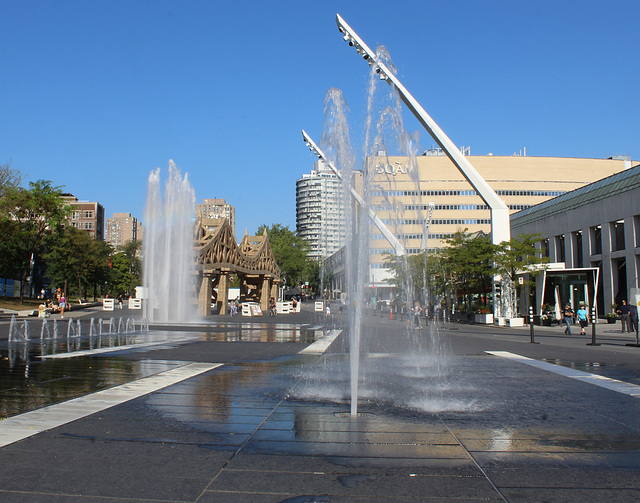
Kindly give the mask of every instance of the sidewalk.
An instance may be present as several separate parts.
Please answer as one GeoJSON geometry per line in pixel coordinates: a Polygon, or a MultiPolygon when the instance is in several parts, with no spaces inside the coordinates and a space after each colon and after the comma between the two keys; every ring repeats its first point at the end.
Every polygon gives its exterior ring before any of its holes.
{"type": "Polygon", "coordinates": [[[0,502],[263,502],[482,502],[636,502],[640,482],[640,388],[632,384],[640,374],[640,348],[624,346],[625,337],[603,330],[603,346],[586,346],[587,337],[565,336],[561,327],[535,327],[537,345],[529,342],[529,329],[456,324],[434,331],[429,327],[407,330],[405,322],[369,316],[363,328],[370,354],[361,361],[372,374],[361,384],[366,395],[368,382],[389,393],[362,398],[357,418],[349,415],[349,403],[325,400],[342,377],[334,364],[346,362],[347,334],[339,335],[322,355],[299,353],[310,345],[300,334],[337,335],[342,321],[337,315],[327,319],[307,310],[299,315],[256,318],[211,317],[208,330],[195,329],[189,341],[104,355],[43,362],[32,361],[27,367],[17,364],[2,379],[0,411],[12,403],[34,404],[35,412],[0,422],[0,462],[0,502]],[[76,389],[79,397],[51,408],[37,406],[47,397],[76,389]],[[593,371],[614,373],[627,387],[612,386],[613,381],[587,377],[593,371]],[[24,427],[38,433],[14,442],[24,427]],[[421,373],[414,358],[425,358],[421,373]]]}

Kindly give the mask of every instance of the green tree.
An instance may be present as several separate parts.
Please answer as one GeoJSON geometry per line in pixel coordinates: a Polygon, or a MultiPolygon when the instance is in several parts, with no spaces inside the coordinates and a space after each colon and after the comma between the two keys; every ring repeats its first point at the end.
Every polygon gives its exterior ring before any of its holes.
{"type": "Polygon", "coordinates": [[[29,184],[31,188],[27,189],[20,187],[8,187],[4,195],[0,200],[0,219],[4,220],[2,227],[8,234],[3,236],[3,241],[13,249],[11,255],[15,258],[15,262],[10,268],[14,269],[19,275],[23,286],[20,297],[23,303],[25,289],[35,258],[42,250],[46,237],[50,232],[54,232],[62,226],[69,211],[61,197],[61,187],[52,186],[51,181],[39,180],[29,184]]]}
{"type": "Polygon", "coordinates": [[[72,293],[81,298],[88,297],[87,290],[90,286],[94,286],[94,298],[96,286],[107,282],[110,278],[109,258],[113,251],[110,245],[100,240],[95,240],[86,232],[70,226],[65,226],[49,236],[44,256],[46,263],[46,272],[49,279],[57,286],[63,288],[68,295],[72,293]]]}
{"type": "Polygon", "coordinates": [[[307,242],[286,226],[279,224],[272,224],[271,226],[261,225],[255,235],[262,235],[266,228],[272,250],[277,264],[288,285],[291,286],[300,285],[309,266],[309,261],[307,254],[309,247],[307,242]]]}
{"type": "MultiPolygon", "coordinates": [[[[136,240],[138,241],[130,241],[119,247],[117,251],[126,257],[128,273],[139,280],[141,277],[142,266],[140,258],[140,252],[142,241],[136,240]]],[[[140,282],[134,286],[141,284],[140,282]]]]}
{"type": "Polygon", "coordinates": [[[22,176],[20,172],[11,168],[11,162],[0,166],[0,199],[4,197],[8,190],[16,188],[20,186],[22,176]]]}
{"type": "Polygon", "coordinates": [[[519,236],[497,245],[497,250],[495,258],[495,262],[496,272],[502,276],[504,280],[509,282],[511,294],[509,301],[514,310],[516,306],[517,290],[518,286],[517,281],[517,277],[524,273],[529,273],[530,278],[529,283],[534,284],[533,278],[539,273],[545,269],[545,264],[549,262],[549,257],[543,257],[541,249],[537,249],[535,245],[541,240],[541,235],[537,234],[520,234],[519,236]]]}
{"type": "Polygon", "coordinates": [[[385,264],[388,268],[394,271],[393,277],[386,281],[394,286],[396,290],[395,295],[396,299],[401,299],[401,303],[412,301],[418,301],[424,304],[433,303],[439,297],[445,296],[445,264],[442,254],[434,252],[424,252],[406,257],[398,257],[393,254],[385,254],[384,258],[385,264]]]}
{"type": "Polygon", "coordinates": [[[142,284],[141,277],[141,261],[138,253],[142,243],[141,241],[130,241],[119,247],[117,252],[111,257],[111,276],[109,286],[109,293],[114,296],[121,295],[134,295],[135,287],[142,284]]]}
{"type": "Polygon", "coordinates": [[[448,247],[443,251],[448,279],[455,292],[457,298],[464,297],[468,307],[474,295],[482,296],[485,306],[487,301],[487,293],[491,290],[493,277],[495,273],[493,266],[495,255],[497,251],[496,247],[492,244],[489,236],[482,233],[469,234],[466,229],[455,233],[451,238],[446,240],[448,247]]]}
{"type": "Polygon", "coordinates": [[[93,297],[96,298],[97,294],[97,288],[106,285],[111,278],[110,259],[114,249],[106,242],[99,240],[92,240],[91,247],[91,254],[88,265],[87,276],[87,286],[93,286],[93,297]]]}

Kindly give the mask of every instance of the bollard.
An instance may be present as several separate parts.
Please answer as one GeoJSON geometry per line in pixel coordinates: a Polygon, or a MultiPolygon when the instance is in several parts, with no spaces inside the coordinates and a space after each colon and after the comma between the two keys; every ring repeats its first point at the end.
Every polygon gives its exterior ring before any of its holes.
{"type": "Polygon", "coordinates": [[[591,321],[592,325],[592,339],[591,343],[587,343],[586,345],[595,346],[600,346],[600,344],[596,342],[596,309],[594,306],[592,309],[591,321]]]}
{"type": "Polygon", "coordinates": [[[533,306],[529,306],[529,314],[530,334],[530,343],[537,344],[539,344],[538,343],[534,341],[534,323],[533,310],[533,306]]]}

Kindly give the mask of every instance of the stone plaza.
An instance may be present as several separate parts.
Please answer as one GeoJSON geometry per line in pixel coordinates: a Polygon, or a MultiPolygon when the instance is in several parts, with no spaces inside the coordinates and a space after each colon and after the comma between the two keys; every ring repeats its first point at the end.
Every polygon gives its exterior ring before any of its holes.
{"type": "MultiPolygon", "coordinates": [[[[531,501],[564,502],[637,501],[640,484],[640,358],[633,334],[621,334],[617,325],[597,324],[598,346],[589,346],[592,337],[565,336],[562,327],[535,327],[535,344],[531,343],[529,329],[454,323],[408,330],[406,320],[369,315],[364,331],[397,348],[416,338],[437,338],[450,370],[440,398],[446,402],[464,402],[460,408],[434,403],[427,408],[363,402],[357,417],[349,416],[346,402],[294,397],[303,369],[346,354],[348,344],[341,315],[324,316],[305,303],[301,313],[268,318],[214,317],[205,324],[182,327],[152,327],[151,335],[165,329],[162,337],[68,358],[66,337],[49,358],[40,358],[43,342],[32,335],[30,343],[8,343],[9,317],[0,318],[0,349],[2,356],[0,443],[0,500],[4,502],[210,502],[248,502],[531,501]]],[[[75,319],[105,316],[97,307],[71,313],[75,319]]],[[[134,316],[126,309],[114,315],[134,316]]],[[[39,320],[31,318],[34,335],[39,320]]]]}

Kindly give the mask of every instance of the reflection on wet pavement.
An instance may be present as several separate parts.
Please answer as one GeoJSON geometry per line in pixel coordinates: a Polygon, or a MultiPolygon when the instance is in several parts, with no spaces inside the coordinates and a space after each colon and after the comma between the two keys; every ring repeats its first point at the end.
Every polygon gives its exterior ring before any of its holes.
{"type": "MultiPolygon", "coordinates": [[[[367,402],[362,408],[362,417],[349,417],[347,404],[290,398],[290,390],[299,384],[300,374],[295,370],[308,361],[297,355],[280,361],[227,366],[143,398],[140,403],[168,419],[181,422],[190,429],[224,436],[214,447],[225,450],[234,445],[242,445],[242,452],[257,454],[311,456],[327,456],[342,459],[354,457],[369,459],[374,465],[384,459],[393,467],[396,460],[413,460],[419,464],[427,460],[445,460],[466,466],[479,456],[488,464],[497,466],[506,463],[506,453],[546,466],[558,466],[580,462],[576,454],[589,455],[581,459],[588,465],[607,460],[612,453],[637,454],[640,450],[640,436],[631,424],[627,425],[600,409],[587,406],[581,397],[586,393],[580,386],[558,376],[538,375],[535,369],[521,370],[509,363],[487,358],[459,358],[459,368],[467,372],[462,381],[475,383],[475,389],[485,402],[484,410],[443,410],[439,412],[426,412],[404,407],[391,407],[386,403],[367,402]],[[551,394],[544,387],[552,379],[557,389],[551,394]]],[[[640,465],[630,457],[619,461],[626,466],[640,465]]],[[[451,386],[452,400],[462,399],[454,395],[463,388],[451,386]]]]}
{"type": "MultiPolygon", "coordinates": [[[[167,369],[162,360],[140,362],[115,357],[118,351],[147,349],[151,346],[157,349],[193,341],[234,342],[298,342],[311,343],[324,332],[289,324],[264,325],[257,323],[245,325],[246,329],[242,329],[236,324],[211,326],[211,330],[194,332],[190,331],[159,331],[96,335],[90,336],[51,338],[6,342],[0,348],[0,418],[4,418],[145,377],[167,369]],[[105,357],[90,356],[102,352],[110,353],[105,357]]],[[[38,332],[37,326],[30,332],[38,332]]]]}
{"type": "MultiPolygon", "coordinates": [[[[319,370],[324,368],[335,378],[336,363],[346,358],[339,353],[319,357],[296,355],[275,360],[226,365],[134,400],[125,406],[124,416],[185,425],[174,441],[201,444],[219,450],[241,450],[245,453],[326,456],[346,462],[348,458],[367,459],[373,466],[385,459],[388,467],[409,460],[421,466],[427,460],[447,461],[460,468],[473,466],[472,458],[491,466],[503,466],[515,455],[548,467],[577,462],[576,454],[589,455],[580,459],[590,465],[614,453],[640,453],[640,437],[632,424],[616,415],[605,400],[587,406],[586,397],[591,396],[582,383],[490,356],[459,356],[448,359],[449,372],[441,389],[434,393],[428,380],[430,363],[418,372],[400,372],[400,379],[388,380],[384,396],[366,395],[360,407],[361,417],[349,417],[346,401],[331,401],[323,392],[324,378],[319,370]],[[392,394],[407,399],[388,399],[392,394]],[[294,389],[304,389],[302,397],[294,389]]],[[[64,360],[42,361],[32,358],[43,350],[40,342],[23,344],[22,352],[10,359],[7,352],[0,365],[0,414],[5,417],[156,374],[173,366],[176,362],[122,359],[112,355],[105,357],[81,357],[64,360]]],[[[231,325],[213,330],[175,334],[176,339],[221,342],[245,341],[286,342],[312,341],[316,331],[293,326],[253,327],[241,330],[231,325]]],[[[400,364],[391,355],[376,355],[374,363],[381,366],[400,364]]],[[[626,457],[618,461],[628,467],[640,463],[626,457]]],[[[153,443],[143,429],[134,437],[153,443]]],[[[108,438],[133,434],[115,429],[108,438]]],[[[79,349],[92,341],[80,340],[79,349]]],[[[70,344],[66,339],[55,343],[64,346],[70,344]]],[[[108,417],[118,417],[116,409],[108,417]]],[[[122,344],[133,342],[122,337],[122,344]]],[[[407,370],[416,369],[414,362],[407,370]]],[[[148,337],[161,336],[152,332],[148,337]]]]}
{"type": "Polygon", "coordinates": [[[137,361],[83,357],[71,359],[42,362],[17,362],[12,366],[6,357],[0,361],[0,419],[1,419],[80,396],[102,390],[161,372],[174,367],[174,364],[160,360],[151,360],[137,361]]]}

